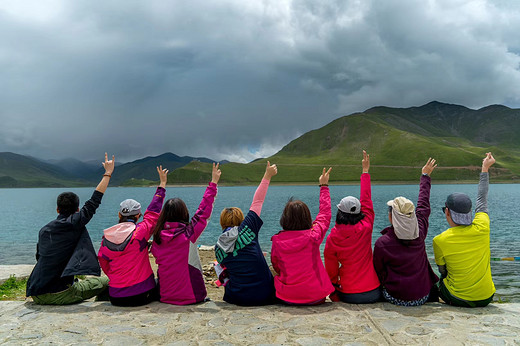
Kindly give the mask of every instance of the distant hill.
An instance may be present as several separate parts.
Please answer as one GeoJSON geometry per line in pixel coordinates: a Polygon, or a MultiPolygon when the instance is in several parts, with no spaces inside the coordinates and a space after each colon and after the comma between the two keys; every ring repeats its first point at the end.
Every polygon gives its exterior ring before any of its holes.
{"type": "MultiPolygon", "coordinates": [[[[222,162],[222,184],[255,184],[259,182],[265,169],[267,159],[279,166],[279,173],[273,181],[279,183],[315,183],[323,166],[334,166],[331,181],[350,182],[359,180],[362,150],[366,149],[370,155],[372,180],[378,182],[403,182],[416,181],[427,158],[431,156],[438,160],[439,166],[434,174],[434,181],[477,181],[482,159],[486,151],[493,151],[498,162],[491,171],[493,181],[520,182],[520,110],[498,105],[492,105],[476,110],[461,106],[434,101],[419,107],[402,108],[374,107],[363,112],[341,117],[320,128],[308,132],[289,143],[273,156],[246,164],[222,162]]],[[[96,185],[103,171],[101,167],[74,160],[57,161],[57,166],[28,157],[11,153],[0,153],[0,187],[67,186],[96,185]]],[[[153,185],[158,181],[156,166],[161,164],[170,170],[169,182],[173,184],[206,184],[211,178],[211,159],[182,156],[166,153],[158,156],[149,157],[118,165],[111,181],[111,186],[142,186],[153,185]]]]}
{"type": "MultiPolygon", "coordinates": [[[[473,110],[462,106],[432,102],[420,107],[403,108],[375,107],[363,112],[341,117],[320,128],[306,133],[289,143],[274,155],[266,159],[245,164],[230,163],[222,166],[222,183],[251,183],[259,181],[266,160],[277,163],[280,169],[275,182],[315,182],[322,166],[334,166],[331,181],[354,181],[359,180],[361,153],[365,148],[371,156],[371,171],[374,181],[411,181],[417,179],[418,172],[429,156],[436,158],[440,164],[434,175],[435,180],[476,181],[485,152],[491,150],[497,158],[497,163],[492,171],[493,179],[505,181],[520,181],[520,110],[498,105],[489,106],[478,110],[473,110]]],[[[198,167],[197,169],[207,172],[209,167],[198,167]]],[[[192,165],[186,165],[182,170],[190,170],[192,165]]],[[[190,179],[196,179],[192,170],[190,179]]]]}
{"type": "Polygon", "coordinates": [[[40,161],[34,158],[13,153],[7,152],[0,152],[0,187],[63,187],[67,186],[72,187],[89,185],[87,181],[81,179],[57,166],[40,161]]]}
{"type": "MultiPolygon", "coordinates": [[[[0,154],[0,187],[58,187],[95,186],[99,181],[103,173],[101,162],[83,162],[75,159],[51,160],[44,162],[31,157],[6,152],[0,154]]],[[[179,156],[171,153],[167,153],[157,156],[149,157],[122,164],[116,163],[116,169],[109,186],[146,186],[155,184],[158,180],[156,167],[160,165],[172,171],[193,161],[207,163],[214,162],[208,158],[200,157],[179,156]]]]}
{"type": "Polygon", "coordinates": [[[152,156],[123,164],[117,167],[115,173],[112,178],[111,184],[120,185],[133,185],[131,180],[142,180],[159,181],[156,167],[160,165],[172,172],[176,169],[184,166],[193,161],[199,162],[210,163],[215,162],[210,159],[202,157],[179,156],[172,153],[167,153],[157,156],[152,156]]]}

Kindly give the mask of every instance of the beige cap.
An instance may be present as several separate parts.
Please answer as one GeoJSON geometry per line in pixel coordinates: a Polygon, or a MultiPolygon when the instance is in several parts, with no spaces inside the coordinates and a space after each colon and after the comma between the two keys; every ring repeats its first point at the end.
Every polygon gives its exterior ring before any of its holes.
{"type": "Polygon", "coordinates": [[[391,207],[400,213],[406,215],[411,216],[414,212],[415,208],[413,202],[408,199],[404,197],[400,196],[401,197],[396,197],[396,198],[387,202],[387,205],[391,207]]]}

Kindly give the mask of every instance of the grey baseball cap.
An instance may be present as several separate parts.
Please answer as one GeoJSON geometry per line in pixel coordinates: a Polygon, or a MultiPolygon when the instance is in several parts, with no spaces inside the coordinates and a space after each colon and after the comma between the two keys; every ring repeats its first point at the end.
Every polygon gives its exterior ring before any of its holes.
{"type": "Polygon", "coordinates": [[[355,197],[351,196],[348,196],[343,198],[337,206],[337,208],[341,211],[345,213],[355,214],[359,214],[361,210],[361,204],[359,200],[355,197]]]}
{"type": "Polygon", "coordinates": [[[447,197],[446,202],[446,207],[450,210],[450,214],[453,222],[459,225],[472,225],[472,211],[471,213],[472,204],[471,200],[467,194],[461,193],[452,193],[447,197]]]}
{"type": "Polygon", "coordinates": [[[119,211],[122,216],[128,216],[137,215],[141,213],[141,204],[138,202],[132,199],[127,199],[123,201],[122,201],[120,205],[120,211],[119,211]]]}

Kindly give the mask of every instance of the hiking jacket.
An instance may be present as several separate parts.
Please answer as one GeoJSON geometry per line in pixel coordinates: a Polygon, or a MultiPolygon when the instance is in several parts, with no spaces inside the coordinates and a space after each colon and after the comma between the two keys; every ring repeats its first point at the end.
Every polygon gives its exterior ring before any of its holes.
{"type": "Polygon", "coordinates": [[[57,218],[46,225],[39,231],[36,255],[37,262],[27,282],[26,291],[26,296],[32,296],[63,291],[74,282],[74,275],[100,275],[100,269],[92,243],[85,225],[90,221],[101,202],[104,193],[95,190],[90,199],[86,201],[80,211],[70,215],[59,214],[57,218]]]}
{"type": "Polygon", "coordinates": [[[431,177],[422,174],[420,182],[420,188],[419,197],[416,209],[416,214],[419,230],[419,237],[412,240],[402,240],[398,239],[392,226],[386,228],[381,232],[382,236],[376,241],[374,248],[374,267],[382,285],[391,296],[395,298],[407,301],[417,300],[428,295],[433,285],[439,280],[433,271],[427,257],[425,246],[425,240],[428,230],[430,210],[430,203],[429,203],[431,184],[431,177]]]}
{"type": "Polygon", "coordinates": [[[258,235],[263,223],[260,217],[262,207],[270,180],[263,179],[256,191],[249,212],[238,227],[229,227],[225,229],[219,238],[215,248],[215,253],[217,261],[226,268],[229,280],[226,284],[223,300],[229,303],[245,306],[254,306],[265,305],[274,303],[275,293],[273,278],[259,243],[258,235]]]}
{"type": "Polygon", "coordinates": [[[148,252],[148,242],[153,232],[159,216],[165,196],[165,188],[158,187],[150,204],[144,214],[143,221],[137,224],[130,222],[122,222],[104,230],[104,234],[98,254],[99,262],[103,270],[109,279],[109,296],[116,298],[134,296],[149,291],[155,287],[155,283],[154,274],[151,267],[148,252]]]}
{"type": "Polygon", "coordinates": [[[161,243],[159,244],[154,240],[152,247],[152,252],[158,266],[160,302],[179,305],[191,304],[203,301],[207,294],[200,260],[196,244],[197,240],[206,227],[212,212],[217,189],[217,185],[211,182],[206,189],[199,207],[188,224],[177,222],[166,222],[160,234],[161,243]]]}
{"type": "Polygon", "coordinates": [[[319,212],[310,229],[306,230],[283,230],[272,237],[272,246],[271,259],[274,270],[278,273],[274,278],[276,293],[278,298],[286,302],[298,304],[306,304],[313,303],[325,298],[335,290],[324,267],[320,254],[320,246],[329,227],[331,218],[331,205],[329,187],[323,185],[320,189],[320,201],[319,212]]]}
{"type": "Polygon", "coordinates": [[[337,224],[332,229],[327,239],[324,253],[325,267],[332,283],[341,292],[349,294],[367,292],[375,289],[380,286],[379,280],[374,269],[373,263],[372,244],[372,235],[374,220],[374,215],[373,204],[371,198],[371,188],[370,175],[367,173],[363,173],[360,179],[360,192],[361,212],[366,216],[355,225],[337,224]]]}

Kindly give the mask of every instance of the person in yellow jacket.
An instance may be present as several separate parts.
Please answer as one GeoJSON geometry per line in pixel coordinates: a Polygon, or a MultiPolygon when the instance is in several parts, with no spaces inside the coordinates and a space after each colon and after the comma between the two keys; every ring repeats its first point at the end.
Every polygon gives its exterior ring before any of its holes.
{"type": "Polygon", "coordinates": [[[448,196],[443,211],[450,228],[433,238],[433,245],[435,261],[443,278],[439,281],[439,296],[449,305],[465,307],[481,307],[486,306],[492,301],[495,289],[491,274],[490,261],[490,221],[488,213],[487,198],[489,186],[489,168],[496,162],[490,151],[483,160],[479,184],[474,219],[471,212],[472,204],[471,199],[464,193],[453,193],[448,196]]]}

